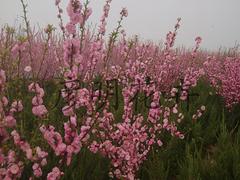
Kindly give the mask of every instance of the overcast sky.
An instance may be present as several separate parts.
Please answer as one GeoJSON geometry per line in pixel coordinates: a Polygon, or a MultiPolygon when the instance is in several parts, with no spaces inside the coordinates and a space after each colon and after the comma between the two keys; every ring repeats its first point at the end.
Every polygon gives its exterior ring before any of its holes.
{"type": "MultiPolygon", "coordinates": [[[[173,28],[177,18],[182,17],[182,25],[177,38],[177,45],[183,44],[188,47],[192,46],[194,43],[194,38],[200,35],[203,39],[202,48],[207,48],[212,50],[217,49],[221,46],[228,47],[233,47],[236,42],[240,42],[240,0],[113,0],[111,6],[110,16],[108,20],[108,33],[116,26],[120,11],[122,7],[128,7],[129,15],[125,20],[123,25],[129,36],[136,34],[145,40],[152,40],[156,42],[165,38],[166,33],[173,28]]],[[[43,26],[47,24],[54,24],[56,27],[58,23],[56,16],[57,10],[54,4],[56,0],[28,0],[28,17],[30,18],[31,24],[43,26]]],[[[0,24],[1,26],[8,22],[11,25],[16,25],[22,23],[22,12],[20,0],[0,0],[0,24]]],[[[93,24],[98,23],[102,12],[102,8],[104,4],[104,0],[91,0],[91,6],[93,9],[93,14],[90,20],[93,24]]],[[[62,0],[61,6],[65,8],[68,0],[62,0]]],[[[64,20],[65,22],[69,19],[65,16],[64,20]]]]}

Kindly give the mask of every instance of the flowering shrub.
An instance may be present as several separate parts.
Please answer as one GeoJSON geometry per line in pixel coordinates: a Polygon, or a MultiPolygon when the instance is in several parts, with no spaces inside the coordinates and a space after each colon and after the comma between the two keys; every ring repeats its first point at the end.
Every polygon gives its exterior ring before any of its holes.
{"type": "Polygon", "coordinates": [[[225,103],[227,108],[231,109],[234,105],[239,104],[240,100],[240,86],[239,82],[240,76],[239,72],[240,64],[240,59],[237,57],[226,57],[223,61],[219,61],[214,57],[209,57],[204,64],[207,73],[207,77],[208,77],[211,83],[217,90],[220,95],[224,97],[225,103]]]}
{"type": "MultiPolygon", "coordinates": [[[[12,37],[16,34],[12,28],[8,27],[3,28],[0,38],[0,50],[2,62],[0,68],[0,179],[17,179],[22,177],[26,168],[31,167],[30,179],[41,178],[51,180],[61,179],[65,172],[64,167],[70,166],[83,149],[87,149],[92,153],[108,158],[111,166],[108,173],[110,178],[125,179],[136,179],[139,171],[151,152],[155,149],[164,148],[166,135],[181,140],[185,138],[184,128],[181,128],[181,124],[185,119],[182,104],[189,103],[191,89],[196,87],[201,77],[208,77],[211,83],[226,100],[226,104],[228,108],[240,102],[239,91],[239,58],[227,58],[222,63],[211,57],[203,64],[202,60],[196,63],[199,56],[198,50],[202,39],[197,37],[195,46],[191,52],[179,52],[173,48],[181,20],[179,17],[174,29],[167,34],[164,47],[160,47],[152,43],[143,43],[136,39],[127,39],[126,34],[122,26],[122,22],[128,15],[127,9],[123,8],[120,13],[120,19],[116,28],[111,34],[107,43],[105,35],[111,0],[107,0],[103,8],[103,12],[97,34],[86,28],[87,22],[92,13],[88,0],[83,3],[78,0],[69,0],[67,7],[69,22],[64,24],[62,17],[61,0],[54,1],[58,11],[59,26],[62,32],[62,37],[55,35],[53,25],[48,25],[43,32],[35,32],[31,30],[26,14],[26,4],[21,0],[24,11],[24,18],[26,25],[26,36],[12,37]],[[47,82],[54,83],[54,92],[60,87],[58,95],[58,102],[52,109],[53,99],[57,95],[48,90],[47,82]],[[100,80],[100,87],[96,89],[96,80],[100,80]],[[33,129],[27,129],[30,120],[33,129]],[[116,105],[112,100],[116,95],[116,105]],[[140,111],[136,109],[142,104],[140,111]],[[16,88],[13,94],[9,93],[16,88]],[[56,112],[56,108],[62,110],[56,112]]],[[[190,116],[193,122],[204,114],[207,108],[203,106],[190,116]]]]}

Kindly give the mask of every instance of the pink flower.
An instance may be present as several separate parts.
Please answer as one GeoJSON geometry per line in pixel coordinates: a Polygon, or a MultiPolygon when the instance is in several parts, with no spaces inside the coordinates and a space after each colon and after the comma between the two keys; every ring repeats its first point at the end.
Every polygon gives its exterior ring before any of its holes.
{"type": "Polygon", "coordinates": [[[87,19],[91,16],[92,12],[92,9],[90,8],[88,8],[86,14],[86,19],[87,19]]]}
{"type": "Polygon", "coordinates": [[[8,153],[8,162],[10,163],[14,163],[16,159],[15,156],[16,156],[15,151],[10,150],[8,153]]]}
{"type": "Polygon", "coordinates": [[[62,113],[63,111],[64,116],[73,116],[74,114],[73,108],[69,106],[66,106],[62,108],[62,113]]]}
{"type": "Polygon", "coordinates": [[[47,161],[45,157],[41,162],[41,166],[46,166],[47,165],[47,161]]]}
{"type": "Polygon", "coordinates": [[[34,106],[32,109],[32,113],[37,116],[41,117],[46,114],[47,114],[48,111],[47,110],[45,106],[43,105],[37,105],[39,106],[34,106]]]}
{"type": "Polygon", "coordinates": [[[17,164],[13,164],[9,169],[11,173],[15,175],[16,174],[18,173],[20,169],[18,165],[17,164]]]}
{"type": "Polygon", "coordinates": [[[64,173],[60,171],[57,167],[54,167],[52,170],[52,172],[48,173],[47,178],[47,180],[59,180],[60,178],[64,173]]]}
{"type": "Polygon", "coordinates": [[[32,71],[32,70],[31,66],[26,66],[24,69],[24,71],[28,73],[32,71]]]}
{"type": "Polygon", "coordinates": [[[76,26],[72,23],[71,22],[66,25],[66,30],[67,30],[69,34],[76,34],[76,26]]]}
{"type": "Polygon", "coordinates": [[[122,16],[127,17],[128,16],[128,12],[126,8],[123,8],[121,12],[120,13],[122,16]]]}
{"type": "Polygon", "coordinates": [[[9,111],[14,112],[21,112],[23,109],[22,101],[21,100],[19,101],[14,101],[11,106],[11,110],[9,111]]]}
{"type": "Polygon", "coordinates": [[[206,110],[206,107],[205,106],[201,106],[201,110],[204,111],[206,110]]]}
{"type": "Polygon", "coordinates": [[[41,97],[45,96],[43,95],[45,94],[43,89],[39,87],[40,88],[36,88],[36,90],[37,96],[41,97]]]}
{"type": "Polygon", "coordinates": [[[32,159],[33,153],[32,154],[32,149],[29,147],[22,147],[22,151],[23,149],[26,153],[26,157],[29,159],[32,159]]]}
{"type": "Polygon", "coordinates": [[[158,140],[157,143],[159,146],[162,146],[163,144],[161,140],[158,140]]]}
{"type": "Polygon", "coordinates": [[[3,96],[1,101],[3,104],[3,106],[7,106],[8,104],[8,99],[4,96],[3,96]]]}
{"type": "Polygon", "coordinates": [[[173,113],[176,114],[178,113],[178,111],[176,107],[173,107],[173,113]]]}
{"type": "Polygon", "coordinates": [[[66,144],[62,143],[60,145],[59,143],[56,149],[55,148],[56,154],[57,155],[59,155],[66,150],[66,146],[67,148],[66,144]]]}
{"type": "Polygon", "coordinates": [[[42,172],[41,168],[38,163],[34,163],[33,167],[32,165],[33,172],[36,177],[41,177],[42,176],[42,172]]]}
{"type": "Polygon", "coordinates": [[[11,128],[16,126],[16,120],[13,116],[9,115],[10,116],[6,116],[5,119],[6,126],[11,128]]]}
{"type": "Polygon", "coordinates": [[[36,147],[36,153],[38,157],[39,158],[43,159],[44,158],[48,155],[48,153],[44,151],[42,151],[40,147],[36,147]]]}
{"type": "Polygon", "coordinates": [[[42,97],[36,96],[34,96],[32,100],[32,105],[36,106],[42,104],[43,102],[43,101],[42,97]]]}
{"type": "Polygon", "coordinates": [[[17,42],[13,47],[11,50],[11,51],[13,55],[14,57],[15,55],[15,57],[19,55],[19,52],[21,52],[25,51],[27,44],[27,42],[17,42]]]}
{"type": "Polygon", "coordinates": [[[71,18],[71,25],[72,23],[75,27],[75,23],[76,24],[82,21],[82,16],[83,15],[79,14],[76,13],[72,15],[71,18]]]}
{"type": "Polygon", "coordinates": [[[28,87],[28,90],[31,92],[37,92],[38,89],[39,91],[40,87],[38,83],[33,83],[35,82],[31,83],[28,87]]]}

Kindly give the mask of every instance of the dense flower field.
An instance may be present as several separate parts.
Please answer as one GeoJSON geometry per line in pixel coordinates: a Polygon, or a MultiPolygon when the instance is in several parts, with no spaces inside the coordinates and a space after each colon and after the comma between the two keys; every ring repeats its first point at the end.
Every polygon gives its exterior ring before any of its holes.
{"type": "Polygon", "coordinates": [[[96,32],[88,28],[87,23],[92,11],[88,1],[70,0],[66,9],[70,21],[65,24],[62,19],[63,11],[60,0],[55,1],[61,34],[51,25],[47,25],[43,30],[36,31],[31,28],[27,15],[27,5],[21,0],[25,24],[24,28],[14,28],[7,26],[1,27],[0,38],[0,179],[46,179],[50,180],[65,179],[214,179],[240,179],[240,132],[239,128],[240,112],[240,53],[237,49],[226,52],[206,52],[199,50],[202,41],[201,37],[196,37],[194,49],[181,49],[173,47],[182,20],[178,18],[174,27],[166,36],[165,42],[162,46],[149,42],[143,42],[137,38],[128,39],[121,24],[128,15],[127,9],[123,8],[119,15],[119,20],[115,29],[111,34],[106,36],[106,28],[108,15],[110,10],[111,0],[107,0],[96,32]]]}

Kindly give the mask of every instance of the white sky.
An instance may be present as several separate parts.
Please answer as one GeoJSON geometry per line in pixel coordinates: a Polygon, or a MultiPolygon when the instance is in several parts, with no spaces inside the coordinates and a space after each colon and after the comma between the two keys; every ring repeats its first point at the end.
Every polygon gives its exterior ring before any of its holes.
{"type": "MultiPolygon", "coordinates": [[[[162,39],[165,39],[166,33],[170,30],[172,30],[178,17],[182,17],[182,25],[177,38],[177,45],[183,44],[188,47],[194,45],[194,38],[200,35],[203,39],[202,48],[207,48],[213,50],[217,50],[220,46],[229,47],[233,47],[236,42],[240,43],[240,0],[113,0],[111,5],[110,16],[108,20],[108,33],[116,26],[120,11],[122,7],[128,7],[129,15],[124,21],[124,26],[129,36],[136,34],[145,40],[151,40],[157,42],[162,39]]],[[[56,16],[57,10],[55,7],[55,0],[27,0],[28,4],[28,17],[30,18],[31,24],[43,26],[50,24],[57,26],[58,22],[56,16]]],[[[20,0],[0,0],[0,24],[1,26],[8,22],[11,25],[16,25],[22,22],[22,10],[20,0]]],[[[104,4],[104,0],[91,0],[91,6],[93,9],[93,14],[90,21],[94,24],[98,23],[102,12],[102,8],[104,4]]],[[[61,6],[65,8],[68,0],[62,0],[61,6]]],[[[64,21],[67,22],[67,17],[65,16],[64,21]]]]}

